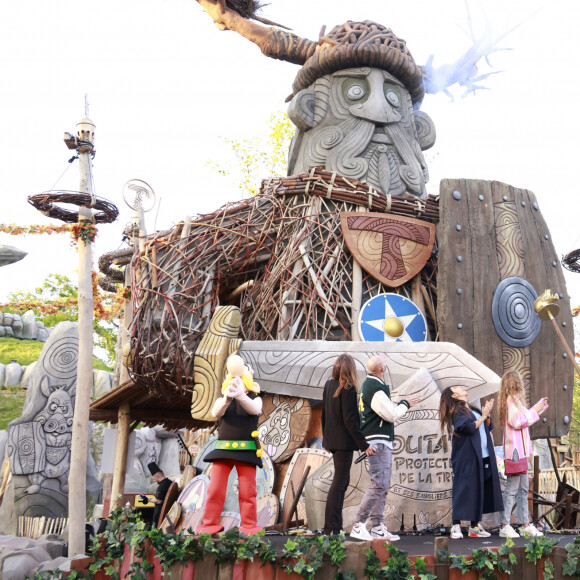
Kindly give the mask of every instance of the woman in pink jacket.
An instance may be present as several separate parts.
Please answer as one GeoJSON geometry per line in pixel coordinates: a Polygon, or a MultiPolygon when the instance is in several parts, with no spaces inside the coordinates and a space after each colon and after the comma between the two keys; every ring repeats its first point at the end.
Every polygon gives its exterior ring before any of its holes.
{"type": "MultiPolygon", "coordinates": [[[[499,393],[499,421],[504,430],[503,446],[505,459],[516,461],[522,458],[528,458],[534,456],[528,427],[539,420],[539,415],[548,408],[548,397],[541,398],[532,408],[527,409],[525,403],[525,392],[522,379],[518,371],[507,371],[502,378],[499,393]]],[[[526,469],[526,473],[515,475],[507,475],[507,482],[503,497],[504,507],[501,520],[502,526],[499,533],[501,537],[516,538],[520,536],[543,536],[530,522],[528,506],[529,479],[526,469]],[[518,533],[510,526],[511,513],[515,501],[517,505],[517,515],[520,528],[518,533]]]]}

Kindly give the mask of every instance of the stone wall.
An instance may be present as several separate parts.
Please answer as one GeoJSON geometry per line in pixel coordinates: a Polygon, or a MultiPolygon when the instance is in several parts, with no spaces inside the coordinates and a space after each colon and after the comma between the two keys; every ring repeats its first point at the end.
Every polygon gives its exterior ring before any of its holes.
{"type": "Polygon", "coordinates": [[[17,314],[7,313],[0,313],[0,337],[11,337],[19,339],[38,340],[44,342],[46,341],[52,329],[45,326],[42,322],[37,320],[33,311],[29,310],[25,314],[21,316],[17,314]]]}

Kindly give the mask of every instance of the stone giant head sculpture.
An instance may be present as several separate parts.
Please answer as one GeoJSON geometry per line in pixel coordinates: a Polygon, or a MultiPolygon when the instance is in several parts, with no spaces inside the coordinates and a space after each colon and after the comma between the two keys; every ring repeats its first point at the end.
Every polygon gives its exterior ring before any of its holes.
{"type": "Polygon", "coordinates": [[[403,39],[398,38],[391,29],[371,21],[355,22],[350,21],[335,27],[327,34],[322,29],[318,43],[278,28],[261,26],[248,18],[257,18],[235,9],[236,2],[223,3],[212,0],[198,0],[221,30],[234,30],[259,46],[265,56],[302,65],[293,84],[289,115],[298,129],[291,147],[288,166],[290,174],[301,173],[318,166],[345,176],[367,182],[370,186],[387,194],[400,196],[406,193],[426,198],[425,184],[428,179],[428,171],[422,151],[432,146],[435,140],[435,128],[430,118],[419,109],[425,91],[422,68],[416,64],[403,39]]]}
{"type": "Polygon", "coordinates": [[[367,183],[374,188],[391,195],[399,196],[407,193],[422,197],[426,195],[425,184],[428,180],[428,171],[422,151],[432,146],[435,139],[435,130],[431,119],[418,109],[424,93],[421,69],[416,65],[403,40],[396,37],[390,29],[372,22],[349,22],[335,28],[319,42],[313,55],[306,60],[293,85],[294,93],[287,113],[298,129],[292,144],[289,161],[289,173],[300,173],[318,166],[367,183]]]}

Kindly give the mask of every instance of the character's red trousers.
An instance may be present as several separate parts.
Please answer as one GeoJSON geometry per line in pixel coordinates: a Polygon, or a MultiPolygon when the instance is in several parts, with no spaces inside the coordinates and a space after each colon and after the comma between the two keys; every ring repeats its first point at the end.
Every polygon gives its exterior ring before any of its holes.
{"type": "Polygon", "coordinates": [[[220,525],[219,520],[225,502],[228,478],[233,467],[237,469],[238,479],[239,500],[241,519],[240,532],[247,535],[254,534],[263,529],[257,525],[256,478],[256,466],[251,464],[236,462],[232,460],[214,461],[211,471],[205,510],[202,524],[196,527],[196,533],[206,533],[215,534],[225,529],[220,525]]]}

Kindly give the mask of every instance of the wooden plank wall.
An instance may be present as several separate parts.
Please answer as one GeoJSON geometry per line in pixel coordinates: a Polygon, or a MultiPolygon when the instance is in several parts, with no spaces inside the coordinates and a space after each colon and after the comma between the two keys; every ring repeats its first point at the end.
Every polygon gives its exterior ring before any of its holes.
{"type": "MultiPolygon", "coordinates": [[[[531,405],[544,395],[550,398],[550,408],[532,430],[533,438],[552,436],[560,436],[568,433],[569,425],[564,419],[571,414],[573,365],[563,354],[563,348],[550,322],[543,322],[538,335],[530,346],[518,348],[505,344],[495,330],[492,317],[492,302],[498,283],[507,277],[518,276],[529,282],[539,294],[548,288],[560,295],[558,322],[569,344],[573,346],[573,332],[569,298],[560,263],[534,193],[494,181],[456,179],[442,181],[440,191],[440,219],[437,230],[439,252],[437,285],[438,291],[437,315],[440,341],[454,342],[484,363],[499,375],[514,367],[524,375],[531,405]]],[[[497,429],[496,444],[501,441],[501,430],[497,429]]]]}

